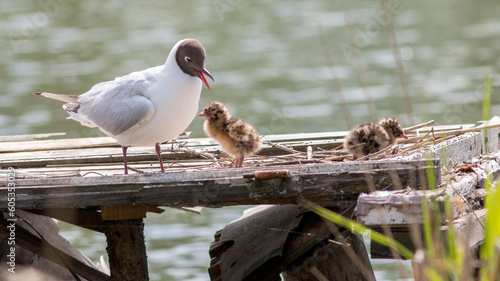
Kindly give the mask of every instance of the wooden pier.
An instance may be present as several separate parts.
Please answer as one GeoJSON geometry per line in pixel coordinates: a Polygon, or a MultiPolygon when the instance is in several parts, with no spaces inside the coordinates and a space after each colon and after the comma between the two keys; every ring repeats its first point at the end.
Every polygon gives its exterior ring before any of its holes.
{"type": "MultiPolygon", "coordinates": [[[[78,261],[62,262],[64,267],[89,280],[148,280],[147,257],[144,241],[143,220],[147,212],[162,213],[161,207],[222,207],[235,205],[286,204],[296,205],[300,197],[340,211],[351,209],[358,202],[355,219],[374,228],[390,223],[402,229],[409,223],[421,220],[420,200],[425,200],[428,193],[417,191],[429,189],[429,176],[435,179],[443,192],[451,190],[461,196],[471,197],[482,180],[480,176],[457,172],[463,180],[450,180],[447,172],[479,158],[484,167],[486,159],[497,162],[499,128],[480,130],[473,124],[409,129],[411,138],[366,161],[352,161],[340,147],[346,132],[263,136],[263,148],[259,154],[246,160],[243,168],[231,169],[231,160],[221,154],[219,145],[211,139],[182,138],[162,145],[162,157],[168,167],[166,173],[160,173],[154,148],[129,148],[129,175],[123,175],[122,154],[118,145],[111,138],[53,139],[51,134],[4,137],[0,139],[0,209],[8,215],[8,184],[15,181],[15,209],[25,211],[20,216],[35,214],[55,218],[78,226],[105,233],[111,274],[107,276],[78,261]],[[400,191],[381,196],[378,192],[360,196],[378,190],[407,190],[411,188],[413,193],[400,191]],[[388,217],[390,221],[376,221],[381,217],[388,217]],[[409,209],[414,216],[407,219],[409,209]],[[394,199],[385,202],[381,197],[394,199]],[[9,179],[13,172],[15,180],[9,179]]],[[[267,264],[266,256],[255,260],[255,265],[241,265],[254,271],[242,270],[228,279],[223,256],[231,254],[229,242],[224,244],[222,232],[215,244],[219,250],[213,252],[213,261],[210,270],[211,280],[245,280],[262,269],[259,265],[267,264]],[[220,245],[229,247],[222,252],[220,245]]],[[[17,245],[34,252],[40,245],[48,242],[36,236],[29,227],[18,224],[19,229],[26,229],[25,240],[17,245]]],[[[65,254],[55,255],[36,253],[59,264],[65,254]]],[[[293,272],[286,267],[296,261],[291,260],[279,267],[287,272],[288,280],[293,280],[293,272]]],[[[499,169],[495,166],[486,170],[496,175],[499,169]]],[[[464,211],[457,214],[457,220],[468,214],[464,211]]],[[[0,235],[4,240],[7,234],[3,226],[0,235]]]]}

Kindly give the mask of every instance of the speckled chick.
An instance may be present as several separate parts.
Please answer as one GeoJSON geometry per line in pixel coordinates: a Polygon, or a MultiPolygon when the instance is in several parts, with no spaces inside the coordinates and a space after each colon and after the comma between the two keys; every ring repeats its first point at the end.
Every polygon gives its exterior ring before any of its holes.
{"type": "Polygon", "coordinates": [[[205,118],[204,129],[207,135],[213,138],[220,143],[225,152],[235,157],[236,159],[235,168],[241,168],[244,158],[255,154],[260,148],[260,139],[254,127],[248,123],[240,119],[231,117],[230,113],[222,103],[214,101],[204,108],[204,110],[198,115],[205,118]]]}
{"type": "Polygon", "coordinates": [[[389,136],[389,140],[391,145],[395,143],[397,138],[403,138],[407,139],[409,138],[405,135],[403,130],[398,120],[394,118],[384,118],[379,121],[378,124],[383,127],[389,136]]]}
{"type": "Polygon", "coordinates": [[[360,125],[351,130],[351,132],[347,135],[343,146],[352,154],[355,159],[377,152],[395,143],[396,139],[402,137],[407,138],[402,129],[401,126],[397,120],[393,118],[385,118],[376,123],[378,124],[371,123],[360,125]]]}

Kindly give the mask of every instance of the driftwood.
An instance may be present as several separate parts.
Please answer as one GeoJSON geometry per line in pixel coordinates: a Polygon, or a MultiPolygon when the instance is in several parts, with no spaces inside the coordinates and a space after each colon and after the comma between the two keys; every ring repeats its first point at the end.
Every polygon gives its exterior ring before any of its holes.
{"type": "Polygon", "coordinates": [[[211,264],[209,270],[211,280],[258,280],[267,281],[280,280],[279,274],[283,272],[284,279],[289,281],[298,280],[304,281],[311,280],[375,280],[362,238],[343,231],[343,240],[339,240],[341,235],[337,234],[333,235],[328,224],[319,217],[301,206],[293,205],[286,206],[261,206],[246,211],[243,217],[231,223],[215,234],[215,240],[210,248],[211,264]],[[354,254],[349,257],[347,248],[354,254]]]}
{"type": "MultiPolygon", "coordinates": [[[[75,280],[72,274],[77,274],[85,279],[98,281],[99,280],[110,280],[108,275],[100,271],[84,256],[74,248],[63,238],[58,233],[59,227],[49,218],[28,213],[21,210],[16,210],[16,227],[15,232],[16,252],[16,267],[29,266],[37,269],[51,276],[60,280],[75,280]],[[42,240],[39,233],[44,236],[42,240]],[[35,228],[38,232],[34,231],[35,228]]],[[[14,222],[6,220],[3,216],[0,219],[0,234],[2,254],[2,260],[4,265],[8,261],[8,257],[10,246],[7,245],[10,230],[6,227],[14,222]]]]}

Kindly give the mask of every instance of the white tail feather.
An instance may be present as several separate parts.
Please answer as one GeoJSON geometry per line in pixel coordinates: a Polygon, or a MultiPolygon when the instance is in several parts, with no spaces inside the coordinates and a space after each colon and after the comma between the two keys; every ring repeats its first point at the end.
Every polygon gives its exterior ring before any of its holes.
{"type": "Polygon", "coordinates": [[[41,92],[42,93],[38,92],[33,94],[38,95],[49,98],[65,102],[74,103],[78,104],[78,100],[77,102],[78,96],[74,95],[66,95],[49,93],[41,92]]]}

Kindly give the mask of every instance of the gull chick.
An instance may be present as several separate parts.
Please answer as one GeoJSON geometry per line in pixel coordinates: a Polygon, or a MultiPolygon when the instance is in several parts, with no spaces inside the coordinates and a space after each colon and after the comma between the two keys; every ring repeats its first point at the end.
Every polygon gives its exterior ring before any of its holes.
{"type": "Polygon", "coordinates": [[[360,125],[351,130],[349,134],[347,135],[344,143],[344,147],[348,152],[352,154],[355,159],[377,152],[395,143],[397,138],[408,138],[404,133],[400,124],[395,118],[385,118],[376,123],[371,123],[360,125]]]}
{"type": "Polygon", "coordinates": [[[155,146],[162,173],[164,169],[160,149],[160,143],[173,139],[183,132],[196,116],[203,82],[210,89],[204,74],[214,79],[204,65],[206,53],[201,43],[195,39],[184,39],[177,42],[172,48],[164,65],[157,66],[116,78],[112,81],[102,82],[95,85],[87,92],[78,96],[74,95],[65,95],[39,92],[33,94],[66,102],[62,108],[69,113],[70,117],[85,126],[98,128],[107,135],[115,139],[122,147],[124,166],[124,174],[128,174],[126,150],[129,146],[155,146]]]}
{"type": "Polygon", "coordinates": [[[377,123],[384,128],[388,135],[390,144],[391,145],[395,144],[397,138],[403,138],[408,139],[408,138],[404,133],[404,131],[398,120],[394,118],[383,118],[377,123]]]}
{"type": "Polygon", "coordinates": [[[230,113],[222,103],[215,101],[213,101],[198,115],[205,118],[204,129],[207,135],[213,138],[220,143],[225,152],[235,157],[236,159],[235,168],[241,168],[244,158],[255,154],[260,148],[260,139],[254,127],[248,123],[240,119],[231,117],[230,113]]]}

